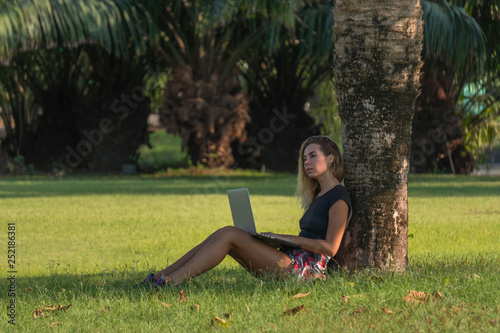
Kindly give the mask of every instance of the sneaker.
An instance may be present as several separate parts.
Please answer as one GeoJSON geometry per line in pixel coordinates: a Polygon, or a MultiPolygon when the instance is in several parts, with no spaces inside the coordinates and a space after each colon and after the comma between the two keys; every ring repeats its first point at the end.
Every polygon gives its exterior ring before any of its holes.
{"type": "Polygon", "coordinates": [[[158,280],[154,277],[154,273],[150,273],[146,278],[136,285],[133,287],[137,288],[147,286],[154,284],[158,280]]]}
{"type": "Polygon", "coordinates": [[[170,283],[170,280],[164,276],[163,276],[158,280],[154,280],[156,281],[152,283],[152,288],[162,287],[170,283]]]}

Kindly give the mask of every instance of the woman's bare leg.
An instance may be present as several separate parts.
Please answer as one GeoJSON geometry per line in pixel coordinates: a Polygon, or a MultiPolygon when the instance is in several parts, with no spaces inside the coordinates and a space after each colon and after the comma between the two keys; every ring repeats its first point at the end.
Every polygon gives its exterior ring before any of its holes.
{"type": "Polygon", "coordinates": [[[168,276],[185,265],[193,256],[197,254],[199,250],[203,248],[214,236],[218,231],[217,231],[208,236],[204,241],[193,248],[171,265],[167,266],[167,267],[154,275],[157,280],[161,278],[162,275],[167,276],[168,276]]]}
{"type": "MultiPolygon", "coordinates": [[[[169,278],[174,284],[182,282],[205,272],[217,266],[228,254],[238,261],[244,267],[255,274],[259,274],[263,272],[271,272],[277,275],[291,271],[291,259],[285,254],[254,238],[244,231],[235,227],[225,227],[212,234],[212,236],[191,251],[186,254],[181,267],[165,276],[169,278]],[[189,258],[188,253],[195,254],[189,258]]],[[[174,265],[181,264],[181,259],[174,265]]],[[[170,266],[167,270],[171,271],[170,266]]]]}

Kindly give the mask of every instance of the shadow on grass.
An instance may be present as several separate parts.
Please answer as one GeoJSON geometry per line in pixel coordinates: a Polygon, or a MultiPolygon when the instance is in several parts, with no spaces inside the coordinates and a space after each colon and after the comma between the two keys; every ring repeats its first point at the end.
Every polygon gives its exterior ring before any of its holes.
{"type": "Polygon", "coordinates": [[[49,179],[45,177],[41,179],[15,178],[1,180],[0,198],[16,198],[37,197],[103,195],[226,195],[228,189],[247,187],[252,195],[269,195],[294,196],[296,184],[294,175],[279,174],[266,176],[208,176],[159,178],[124,177],[120,176],[104,177],[93,177],[57,178],[49,179]]]}
{"type": "Polygon", "coordinates": [[[257,293],[264,293],[276,291],[291,292],[295,290],[297,286],[296,279],[292,276],[283,280],[279,280],[268,277],[257,278],[240,268],[218,268],[192,280],[176,286],[167,286],[156,288],[148,286],[138,286],[139,282],[150,272],[146,271],[135,271],[130,269],[122,271],[109,271],[101,273],[87,274],[72,274],[54,273],[50,275],[33,277],[16,277],[16,297],[20,301],[36,305],[60,304],[64,306],[75,303],[103,299],[126,299],[132,302],[140,302],[145,299],[169,299],[175,303],[179,301],[179,296],[181,291],[190,298],[205,298],[211,295],[229,295],[233,298],[251,298],[257,293]]]}
{"type": "MultiPolygon", "coordinates": [[[[252,195],[294,196],[296,185],[296,176],[291,174],[242,175],[210,175],[157,178],[136,176],[131,177],[119,176],[79,176],[60,178],[36,177],[17,177],[0,179],[0,198],[21,198],[34,197],[104,195],[225,195],[228,189],[247,187],[252,195]]],[[[500,196],[500,177],[481,177],[437,175],[411,175],[409,182],[409,197],[463,197],[486,196],[500,196]]]]}
{"type": "Polygon", "coordinates": [[[464,197],[487,196],[500,196],[500,177],[486,177],[463,176],[441,175],[410,175],[409,186],[409,197],[464,197]]]}

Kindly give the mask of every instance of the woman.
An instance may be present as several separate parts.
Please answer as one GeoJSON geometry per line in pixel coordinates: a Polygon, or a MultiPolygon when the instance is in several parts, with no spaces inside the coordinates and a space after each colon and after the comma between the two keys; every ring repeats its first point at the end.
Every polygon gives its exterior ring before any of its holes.
{"type": "Polygon", "coordinates": [[[272,274],[279,276],[295,273],[300,278],[318,277],[323,279],[328,260],[337,252],[351,215],[351,206],[349,194],[341,184],[344,175],[343,162],[337,145],[326,136],[314,136],[307,139],[302,145],[299,154],[297,193],[301,196],[301,202],[305,212],[300,221],[301,232],[298,236],[267,233],[300,244],[301,249],[286,249],[278,250],[255,238],[239,228],[229,226],[219,229],[173,264],[155,274],[151,273],[140,284],[151,284],[156,287],[168,284],[178,284],[214,268],[228,255],[232,257],[245,268],[255,275],[272,274]]]}

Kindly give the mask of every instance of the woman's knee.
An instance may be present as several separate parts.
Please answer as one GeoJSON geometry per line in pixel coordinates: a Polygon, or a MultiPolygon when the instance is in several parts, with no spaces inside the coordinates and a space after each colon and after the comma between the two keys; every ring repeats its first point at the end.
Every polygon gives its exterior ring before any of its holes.
{"type": "Polygon", "coordinates": [[[225,226],[225,227],[218,229],[216,232],[217,237],[220,238],[231,241],[233,241],[241,237],[249,236],[248,235],[248,233],[236,227],[232,226],[225,226]]]}

